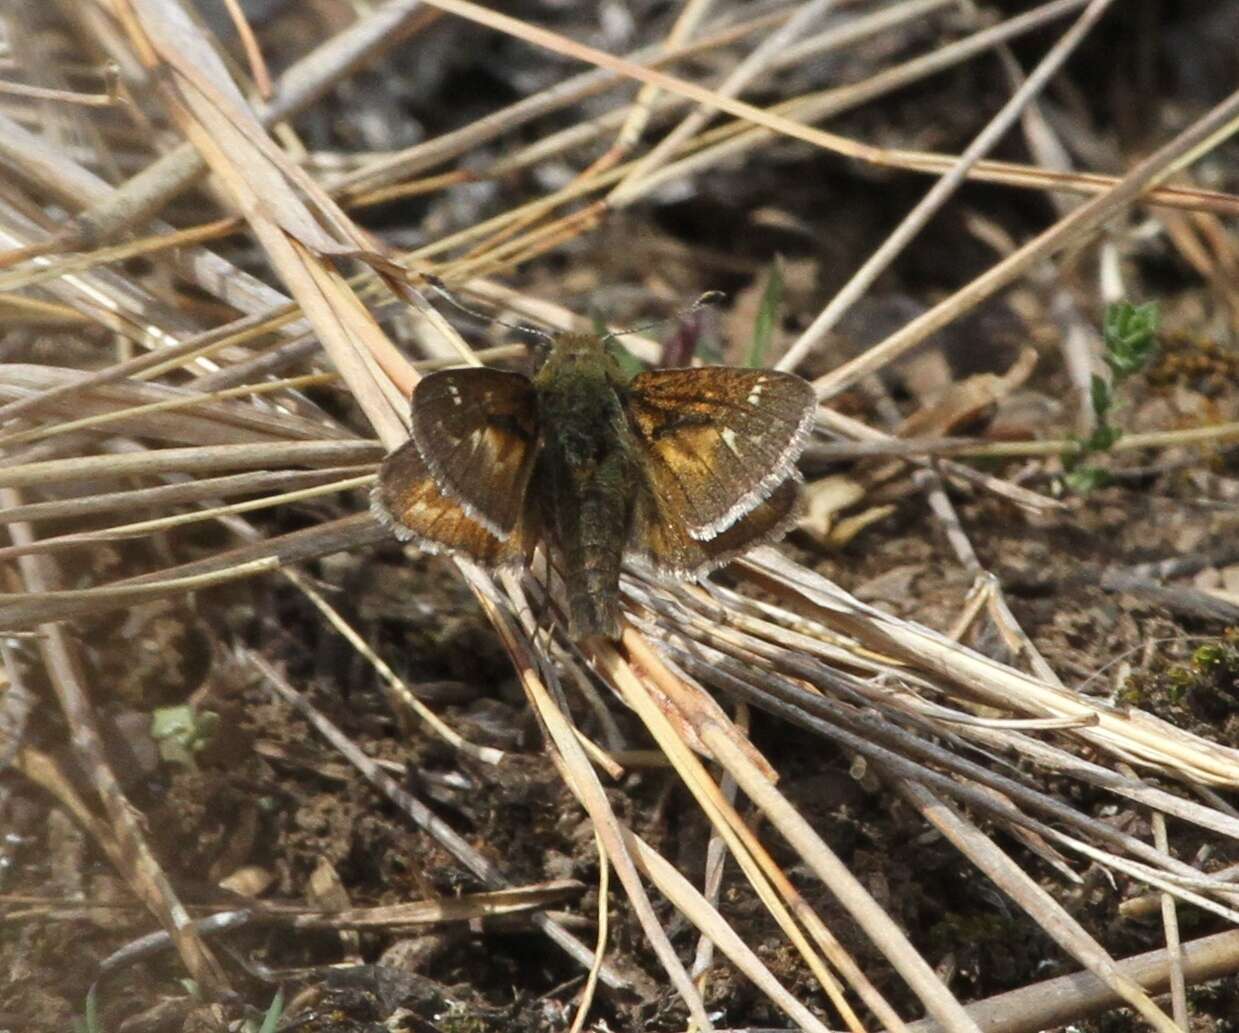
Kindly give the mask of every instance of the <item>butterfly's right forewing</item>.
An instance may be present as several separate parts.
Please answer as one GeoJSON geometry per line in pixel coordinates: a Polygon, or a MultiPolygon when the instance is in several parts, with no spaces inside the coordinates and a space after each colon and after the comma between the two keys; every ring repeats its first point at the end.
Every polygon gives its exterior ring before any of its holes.
{"type": "Polygon", "coordinates": [[[795,460],[804,446],[814,418],[815,398],[812,387],[796,375],[772,371],[719,366],[647,371],[634,378],[627,389],[626,402],[636,440],[642,449],[644,474],[664,516],[685,526],[688,536],[705,542],[723,532],[755,508],[793,473],[795,460]]]}

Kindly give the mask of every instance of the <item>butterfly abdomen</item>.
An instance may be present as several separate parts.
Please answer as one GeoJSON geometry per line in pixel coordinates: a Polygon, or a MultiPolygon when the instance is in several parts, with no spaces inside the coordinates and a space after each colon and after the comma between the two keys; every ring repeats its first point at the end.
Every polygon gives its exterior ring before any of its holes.
{"type": "Polygon", "coordinates": [[[575,635],[597,634],[613,637],[618,634],[618,584],[624,548],[628,538],[634,499],[633,487],[635,474],[630,450],[621,446],[609,451],[580,482],[580,514],[575,542],[564,543],[571,623],[575,635]]]}

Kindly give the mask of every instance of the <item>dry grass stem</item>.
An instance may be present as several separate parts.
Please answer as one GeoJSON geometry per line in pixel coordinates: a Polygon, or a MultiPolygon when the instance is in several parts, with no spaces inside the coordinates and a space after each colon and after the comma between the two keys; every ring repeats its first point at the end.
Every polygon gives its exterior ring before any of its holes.
{"type": "Polygon", "coordinates": [[[900,782],[900,790],[926,819],[938,829],[1002,890],[1029,912],[1038,914],[1042,928],[1140,1015],[1154,1029],[1164,1033],[1176,1033],[1175,1023],[1156,1006],[1135,981],[1122,974],[1112,959],[1052,897],[998,848],[991,840],[923,787],[911,782],[900,782]]]}
{"type": "Polygon", "coordinates": [[[266,470],[221,477],[206,477],[179,484],[78,496],[60,501],[23,504],[0,511],[0,524],[21,520],[32,524],[47,520],[120,511],[138,511],[183,503],[225,498],[235,494],[253,494],[277,491],[282,488],[299,489],[369,472],[373,467],[366,465],[307,471],[266,470]]]}
{"type": "Polygon", "coordinates": [[[234,444],[154,450],[120,455],[74,457],[21,464],[0,469],[0,486],[17,487],[117,479],[129,476],[146,476],[163,473],[187,472],[194,473],[221,470],[260,469],[274,465],[332,466],[377,461],[382,455],[382,448],[373,441],[320,441],[268,442],[260,444],[234,444]]]}
{"type": "MultiPolygon", "coordinates": [[[[39,648],[70,733],[76,758],[88,769],[93,786],[99,794],[120,856],[113,858],[129,886],[160,921],[171,936],[189,973],[201,986],[215,990],[227,990],[230,980],[216,958],[190,927],[190,919],[148,843],[136,809],[130,804],[107,758],[94,711],[81,677],[82,666],[72,639],[59,624],[45,624],[40,629],[39,648]]],[[[52,594],[60,574],[48,557],[24,556],[18,562],[28,592],[46,596],[52,594]]],[[[10,526],[10,533],[17,545],[28,545],[33,539],[29,526],[19,523],[10,526]]],[[[6,506],[20,503],[20,497],[12,488],[0,490],[0,502],[6,506]]]]}
{"type": "Polygon", "coordinates": [[[369,473],[359,476],[240,503],[201,509],[193,512],[108,527],[94,531],[48,537],[22,546],[0,547],[0,559],[87,545],[91,543],[129,538],[221,517],[249,512],[366,487],[373,483],[375,474],[369,473]]]}
{"type": "Polygon", "coordinates": [[[484,763],[498,765],[504,758],[504,752],[495,748],[478,746],[460,735],[417,698],[410,688],[392,669],[389,665],[370,648],[356,631],[305,578],[295,571],[285,569],[283,573],[311,602],[343,637],[369,661],[387,687],[395,705],[393,709],[398,713],[405,708],[418,716],[433,731],[454,748],[484,763]]]}
{"type": "Polygon", "coordinates": [[[639,880],[632,856],[622,837],[620,826],[575,735],[575,730],[551,697],[537,672],[537,665],[509,617],[497,608],[488,586],[476,570],[465,568],[462,573],[479,589],[479,599],[491,617],[517,667],[522,685],[553,744],[558,763],[567,783],[591,817],[595,829],[618,876],[625,888],[641,926],[661,964],[700,1028],[707,1031],[713,1028],[700,996],[674,951],[639,880]]]}
{"type": "MultiPolygon", "coordinates": [[[[809,0],[799,6],[788,20],[774,30],[738,64],[716,89],[718,95],[731,98],[738,95],[773,65],[775,57],[794,43],[807,29],[827,15],[836,0],[809,0]]],[[[671,130],[647,153],[633,165],[607,196],[607,203],[613,207],[623,207],[642,194],[640,184],[685,142],[700,132],[716,112],[713,106],[699,106],[671,130]]],[[[655,88],[655,84],[646,84],[638,98],[638,104],[651,102],[649,91],[655,88]]]]}
{"type": "Polygon", "coordinates": [[[794,369],[808,352],[816,348],[855,302],[870,289],[879,276],[961,185],[972,167],[999,142],[1109,8],[1111,0],[1093,0],[1074,23],[1045,55],[1034,71],[967,147],[953,166],[927,193],[862,265],[780,360],[779,369],[794,369]]]}
{"type": "MultiPolygon", "coordinates": [[[[861,357],[817,379],[814,385],[821,399],[828,399],[866,375],[871,374],[977,304],[1009,284],[1040,261],[1093,232],[1146,191],[1172,175],[1178,161],[1206,144],[1216,146],[1219,134],[1234,132],[1239,111],[1239,92],[1236,92],[1132,169],[1118,184],[1065,216],[1052,226],[963,288],[864,353],[861,357]]],[[[789,351],[797,360],[821,342],[804,335],[789,351]]]]}

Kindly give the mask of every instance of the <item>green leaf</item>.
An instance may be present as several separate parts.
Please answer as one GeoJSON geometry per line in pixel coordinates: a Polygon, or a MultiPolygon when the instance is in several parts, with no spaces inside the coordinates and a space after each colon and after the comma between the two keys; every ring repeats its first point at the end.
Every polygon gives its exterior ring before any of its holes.
{"type": "Polygon", "coordinates": [[[284,1004],[283,990],[281,986],[277,991],[267,1011],[258,1033],[274,1033],[282,1015],[284,1004]]]}
{"type": "Polygon", "coordinates": [[[80,1018],[74,1017],[71,1021],[74,1030],[80,1033],[103,1033],[98,1019],[97,998],[97,985],[92,983],[86,996],[84,1008],[84,1016],[80,1018]]]}
{"type": "Polygon", "coordinates": [[[1104,452],[1109,451],[1122,435],[1121,429],[1105,424],[1094,429],[1094,430],[1085,443],[1085,448],[1092,453],[1104,452]]]}
{"type": "Polygon", "coordinates": [[[155,709],[152,715],[150,733],[158,744],[160,755],[166,762],[191,767],[195,766],[194,755],[206,747],[215,735],[219,724],[219,715],[211,711],[199,711],[187,704],[155,709]]]}
{"type": "Polygon", "coordinates": [[[1119,380],[1138,372],[1153,358],[1157,350],[1157,333],[1160,317],[1157,303],[1151,302],[1135,307],[1126,301],[1109,306],[1103,322],[1104,360],[1119,380]]]}
{"type": "Polygon", "coordinates": [[[192,706],[186,704],[155,709],[152,715],[150,734],[157,740],[185,735],[192,729],[194,721],[192,706]]]}
{"type": "Polygon", "coordinates": [[[746,365],[751,368],[760,368],[766,366],[766,358],[777,326],[783,298],[784,284],[781,257],[776,257],[768,272],[755,322],[752,341],[746,360],[746,365]]]}
{"type": "Polygon", "coordinates": [[[1110,305],[1105,314],[1103,325],[1103,335],[1107,347],[1112,350],[1121,350],[1144,341],[1155,333],[1158,325],[1159,315],[1156,303],[1147,303],[1138,307],[1124,301],[1110,305]]]}
{"type": "Polygon", "coordinates": [[[1225,650],[1219,643],[1211,643],[1200,647],[1192,653],[1192,662],[1197,666],[1205,669],[1220,666],[1225,658],[1225,650]]]}
{"type": "Polygon", "coordinates": [[[1110,479],[1108,472],[1102,468],[1084,465],[1080,465],[1064,474],[1064,481],[1071,490],[1078,494],[1086,494],[1109,483],[1110,479]]]}
{"type": "Polygon", "coordinates": [[[99,1022],[97,1004],[97,988],[93,983],[88,992],[86,1000],[86,1022],[89,1030],[93,1033],[98,1033],[101,1029],[99,1022]]]}

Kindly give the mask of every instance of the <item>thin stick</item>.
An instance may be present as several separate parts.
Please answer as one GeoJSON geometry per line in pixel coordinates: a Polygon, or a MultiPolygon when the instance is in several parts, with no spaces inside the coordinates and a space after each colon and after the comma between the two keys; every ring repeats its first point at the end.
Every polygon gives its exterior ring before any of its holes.
{"type": "MultiPolygon", "coordinates": [[[[229,980],[216,957],[190,927],[190,920],[166,874],[150,848],[136,808],[129,802],[108,760],[94,710],[83,683],[77,650],[64,625],[51,623],[40,626],[39,646],[48,675],[67,723],[75,755],[85,767],[111,821],[111,831],[121,852],[120,870],[135,894],[157,916],[173,939],[189,973],[204,988],[221,991],[229,989],[229,980]]],[[[23,557],[19,563],[26,589],[33,594],[48,595],[58,576],[53,562],[47,557],[23,557]]],[[[27,544],[34,539],[30,527],[18,522],[9,528],[15,544],[27,544]]],[[[15,505],[22,501],[16,490],[0,490],[0,505],[15,505]]]]}
{"type": "MultiPolygon", "coordinates": [[[[825,16],[836,0],[810,0],[800,7],[787,22],[777,28],[734,69],[716,89],[718,95],[729,97],[738,95],[756,78],[765,72],[775,57],[801,36],[808,27],[825,16]]],[[[613,207],[623,207],[642,194],[641,181],[645,179],[685,142],[703,128],[717,111],[713,106],[699,105],[631,168],[607,196],[607,203],[613,207]]]]}
{"type": "MultiPolygon", "coordinates": [[[[855,1030],[860,1024],[831,976],[792,919],[792,909],[805,925],[813,929],[815,916],[751,832],[727,802],[693,751],[688,748],[674,726],[631,667],[611,645],[596,647],[595,655],[630,705],[634,707],[726,843],[761,900],[806,961],[842,1014],[848,1017],[849,1027],[855,1030]]],[[[839,968],[851,977],[854,971],[859,978],[852,981],[864,999],[893,1033],[903,1033],[902,1021],[846,955],[829,933],[821,940],[839,968]]],[[[757,983],[796,1020],[816,1030],[820,1026],[815,1020],[807,1024],[799,1014],[803,1006],[789,999],[767,973],[757,983]]],[[[666,670],[633,629],[624,630],[624,644],[644,661],[653,661],[666,670]]],[[[660,687],[669,687],[667,682],[660,680],[660,687]]]]}
{"type": "MultiPolygon", "coordinates": [[[[511,885],[498,868],[476,850],[459,834],[368,757],[260,655],[246,651],[243,656],[260,671],[273,691],[300,712],[372,785],[400,808],[405,814],[486,885],[495,890],[507,888],[511,885]]],[[[553,941],[584,967],[591,967],[594,953],[584,944],[544,914],[537,914],[532,919],[553,941]]],[[[629,983],[605,966],[600,977],[612,988],[626,988],[629,983]]]]}
{"type": "Polygon", "coordinates": [[[710,728],[705,731],[707,743],[721,763],[731,772],[742,789],[797,851],[811,869],[840,901],[883,952],[931,1014],[948,1030],[964,1033],[980,1033],[979,1029],[886,912],[877,904],[847,867],[777,789],[760,776],[746,756],[733,745],[729,738],[710,728]]]}
{"type": "Polygon", "coordinates": [[[34,441],[150,414],[180,410],[242,397],[259,396],[284,390],[335,383],[340,375],[334,372],[322,372],[224,389],[212,392],[188,394],[155,402],[120,408],[113,411],[11,433],[0,435],[0,447],[34,441]]]}
{"type": "MultiPolygon", "coordinates": [[[[1076,972],[1031,985],[969,1005],[968,1010],[987,1033],[1039,1033],[1103,1013],[1119,1005],[1121,999],[1092,973],[1076,972]]],[[[1206,982],[1239,972],[1239,930],[1230,930],[1184,944],[1184,968],[1186,978],[1193,984],[1206,982]]],[[[1156,950],[1117,961],[1117,969],[1152,993],[1164,993],[1169,983],[1168,954],[1166,950],[1156,950]]],[[[941,1033],[940,1027],[932,1021],[923,1020],[910,1025],[910,1033],[941,1033]]]]}
{"type": "Polygon", "coordinates": [[[160,449],[121,455],[86,456],[41,461],[0,468],[0,486],[19,487],[43,484],[60,484],[80,480],[110,479],[167,473],[195,473],[207,471],[256,469],[279,465],[329,466],[378,461],[385,451],[376,441],[318,441],[223,445],[160,449]]]}
{"type": "MultiPolygon", "coordinates": [[[[612,146],[581,175],[588,177],[613,166],[636,145],[649,121],[653,107],[661,92],[658,87],[646,84],[639,90],[620,129],[612,146]]],[[[692,36],[711,7],[713,0],[687,0],[662,44],[669,51],[678,47],[692,36]]]]}
{"type": "Polygon", "coordinates": [[[1102,224],[1149,189],[1172,174],[1179,159],[1207,144],[1216,146],[1219,137],[1239,130],[1239,91],[1234,93],[1131,170],[1116,186],[1078,208],[979,277],[855,359],[813,382],[820,399],[829,398],[885,365],[1019,277],[1043,259],[1100,228],[1102,224]]]}
{"type": "Polygon", "coordinates": [[[266,63],[248,20],[238,0],[224,0],[225,6],[240,40],[250,66],[250,73],[254,80],[260,94],[264,100],[269,99],[272,93],[272,83],[266,63]]]}
{"type": "Polygon", "coordinates": [[[375,653],[357,632],[299,572],[286,569],[281,573],[295,585],[327,620],[370,664],[388,689],[394,708],[405,707],[417,715],[431,731],[457,750],[481,762],[494,765],[502,762],[506,755],[502,749],[480,746],[464,738],[421,701],[387,663],[375,653]]]}
{"type": "MultiPolygon", "coordinates": [[[[1166,953],[1170,963],[1170,985],[1174,1018],[1182,1033],[1190,1033],[1190,1020],[1187,1009],[1186,980],[1184,972],[1183,955],[1176,904],[1173,895],[1164,892],[1161,896],[1161,910],[1166,938],[1166,953]]],[[[1151,815],[1155,846],[1163,852],[1169,852],[1166,822],[1164,815],[1156,811],[1151,815]]]]}
{"type": "Polygon", "coordinates": [[[621,828],[598,779],[574,733],[573,727],[555,703],[537,673],[534,657],[518,635],[511,617],[497,605],[498,594],[472,563],[460,562],[460,569],[475,591],[514,662],[523,687],[561,761],[560,768],[565,780],[593,821],[596,832],[601,835],[641,927],[664,970],[695,1021],[705,1030],[713,1029],[702,1000],[658,919],[638,874],[631,854],[624,842],[621,828]]]}
{"type": "Polygon", "coordinates": [[[372,472],[358,476],[239,503],[207,508],[82,532],[76,532],[39,539],[25,545],[0,547],[0,559],[45,552],[140,536],[217,518],[237,515],[364,487],[373,483],[377,475],[372,472]]]}
{"type": "Polygon", "coordinates": [[[1149,997],[1135,981],[1122,974],[1113,960],[1044,888],[1016,865],[983,833],[924,787],[908,780],[900,780],[898,784],[902,793],[932,825],[940,831],[1005,893],[1022,906],[1055,941],[1105,983],[1159,1033],[1179,1033],[1170,1019],[1149,997]]]}
{"type": "Polygon", "coordinates": [[[972,167],[1004,136],[1107,10],[1113,0],[1092,0],[1088,7],[1043,58],[1036,68],[962,153],[948,173],[939,179],[896,228],[862,265],[776,364],[776,369],[793,370],[810,352],[818,347],[851,307],[870,287],[963,183],[972,167]]]}
{"type": "Polygon", "coordinates": [[[0,511],[0,524],[23,520],[33,523],[67,517],[78,517],[122,510],[149,509],[243,494],[256,494],[316,485],[344,476],[358,475],[373,469],[371,465],[359,467],[341,467],[307,471],[283,470],[266,470],[213,478],[199,478],[182,483],[80,496],[53,501],[27,504],[0,511]]]}
{"type": "Polygon", "coordinates": [[[595,833],[595,840],[599,861],[598,907],[597,937],[594,961],[590,968],[573,1023],[568,1033],[580,1033],[583,1027],[594,998],[599,974],[603,963],[608,935],[609,917],[609,882],[610,864],[602,838],[595,833]]]}
{"type": "Polygon", "coordinates": [[[66,90],[39,87],[0,79],[0,93],[89,107],[114,107],[125,102],[122,97],[112,93],[90,94],[66,90]]]}

